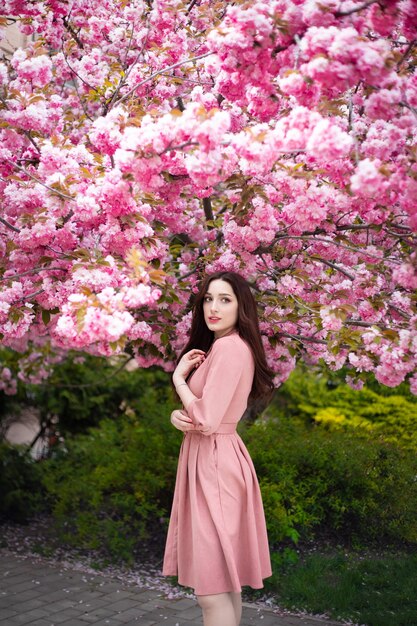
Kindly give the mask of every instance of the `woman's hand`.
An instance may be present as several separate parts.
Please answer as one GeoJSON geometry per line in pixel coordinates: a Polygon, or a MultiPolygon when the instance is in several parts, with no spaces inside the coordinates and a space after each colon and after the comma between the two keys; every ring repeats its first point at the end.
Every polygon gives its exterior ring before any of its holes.
{"type": "Polygon", "coordinates": [[[194,430],[194,425],[191,419],[187,414],[187,413],[181,410],[175,409],[171,414],[171,422],[174,427],[183,432],[187,432],[193,430],[194,430]]]}
{"type": "Polygon", "coordinates": [[[197,349],[192,349],[183,355],[181,359],[177,365],[173,375],[173,382],[175,386],[185,382],[185,380],[191,371],[197,367],[204,361],[205,357],[204,351],[197,349]]]}

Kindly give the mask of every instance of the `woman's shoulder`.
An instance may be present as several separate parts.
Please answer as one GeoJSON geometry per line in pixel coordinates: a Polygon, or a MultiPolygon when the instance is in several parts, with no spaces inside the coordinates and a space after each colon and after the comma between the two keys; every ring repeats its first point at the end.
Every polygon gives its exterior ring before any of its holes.
{"type": "Polygon", "coordinates": [[[222,354],[235,355],[241,358],[251,358],[252,354],[251,349],[244,339],[240,336],[238,332],[235,332],[221,337],[214,341],[212,349],[213,354],[222,354]]]}

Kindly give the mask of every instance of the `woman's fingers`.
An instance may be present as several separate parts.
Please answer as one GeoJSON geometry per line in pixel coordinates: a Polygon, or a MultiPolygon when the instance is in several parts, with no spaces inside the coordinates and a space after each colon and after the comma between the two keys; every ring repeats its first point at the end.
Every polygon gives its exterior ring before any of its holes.
{"type": "Polygon", "coordinates": [[[175,417],[172,421],[173,426],[179,430],[183,432],[187,432],[194,429],[193,425],[187,422],[182,421],[175,417]]]}
{"type": "Polygon", "coordinates": [[[177,419],[178,419],[185,422],[192,423],[192,420],[187,414],[180,410],[176,410],[173,412],[175,412],[177,419]]]}
{"type": "Polygon", "coordinates": [[[201,350],[197,349],[189,351],[185,356],[189,359],[188,360],[197,361],[201,360],[205,355],[205,352],[201,350]]]}
{"type": "Polygon", "coordinates": [[[177,409],[172,412],[171,417],[171,422],[176,429],[186,432],[193,429],[194,427],[193,423],[191,419],[188,415],[180,410],[177,409]]]}
{"type": "Polygon", "coordinates": [[[202,363],[205,358],[205,354],[203,351],[196,349],[188,352],[182,357],[175,370],[174,374],[178,375],[182,377],[187,377],[192,370],[202,363]]]}

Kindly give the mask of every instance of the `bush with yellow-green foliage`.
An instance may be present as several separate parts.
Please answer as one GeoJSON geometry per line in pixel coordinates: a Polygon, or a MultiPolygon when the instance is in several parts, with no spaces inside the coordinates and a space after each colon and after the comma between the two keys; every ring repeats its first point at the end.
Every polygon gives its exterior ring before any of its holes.
{"type": "Polygon", "coordinates": [[[320,375],[300,366],[294,371],[277,396],[275,402],[288,416],[296,416],[321,425],[332,430],[355,430],[371,437],[397,444],[404,448],[417,449],[417,398],[404,390],[388,389],[374,383],[371,388],[366,387],[359,391],[351,388],[347,384],[333,381],[327,375],[320,375]]]}

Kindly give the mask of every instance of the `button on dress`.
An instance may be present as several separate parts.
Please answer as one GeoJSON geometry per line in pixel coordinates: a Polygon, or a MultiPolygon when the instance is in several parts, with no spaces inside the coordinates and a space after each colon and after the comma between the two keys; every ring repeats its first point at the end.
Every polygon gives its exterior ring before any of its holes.
{"type": "Polygon", "coordinates": [[[226,592],[240,592],[242,586],[247,585],[257,589],[263,587],[263,579],[272,575],[264,513],[259,486],[252,460],[241,438],[236,432],[236,426],[245,411],[253,380],[254,364],[251,350],[238,333],[235,332],[215,340],[204,361],[190,378],[189,386],[196,398],[189,406],[188,413],[194,424],[194,430],[184,434],[179,457],[174,495],[163,564],[163,575],[177,576],[180,584],[194,589],[196,595],[208,595],[226,592]]]}

